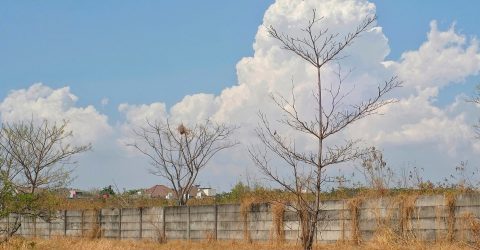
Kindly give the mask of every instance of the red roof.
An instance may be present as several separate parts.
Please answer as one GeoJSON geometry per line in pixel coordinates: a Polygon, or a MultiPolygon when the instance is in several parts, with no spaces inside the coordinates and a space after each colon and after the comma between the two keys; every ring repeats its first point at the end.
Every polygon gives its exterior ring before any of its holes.
{"type": "MultiPolygon", "coordinates": [[[[158,197],[165,198],[169,194],[167,193],[171,193],[173,197],[176,197],[175,191],[172,189],[164,185],[157,185],[145,190],[145,194],[147,194],[151,196],[149,197],[156,198],[160,198],[158,197]]],[[[199,189],[195,186],[192,186],[189,193],[191,197],[195,197],[199,189]]]]}
{"type": "Polygon", "coordinates": [[[150,197],[155,198],[161,197],[162,198],[166,198],[166,197],[170,192],[173,196],[175,194],[174,190],[171,189],[163,185],[156,185],[152,187],[146,190],[145,189],[145,193],[150,195],[150,197]]]}

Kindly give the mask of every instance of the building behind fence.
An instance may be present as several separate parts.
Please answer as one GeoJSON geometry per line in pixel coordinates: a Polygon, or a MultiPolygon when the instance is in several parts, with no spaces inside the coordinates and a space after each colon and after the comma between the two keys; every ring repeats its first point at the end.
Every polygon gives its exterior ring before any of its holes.
{"type": "MultiPolygon", "coordinates": [[[[21,217],[22,225],[16,234],[28,237],[70,236],[75,237],[100,237],[118,239],[189,240],[215,239],[222,240],[249,240],[258,241],[281,240],[294,241],[299,239],[299,224],[296,213],[287,207],[279,209],[267,204],[232,204],[230,205],[213,205],[182,207],[120,208],[108,208],[96,210],[70,210],[60,211],[49,223],[40,218],[21,217]]],[[[480,222],[476,219],[480,217],[480,194],[451,196],[440,195],[432,196],[410,196],[391,198],[338,200],[325,202],[323,215],[325,219],[318,227],[317,240],[321,242],[334,242],[340,240],[352,240],[357,241],[370,239],[382,229],[390,229],[400,235],[413,236],[425,240],[474,240],[480,236],[480,222]]],[[[8,227],[10,222],[14,220],[15,214],[0,221],[0,227],[8,227]]]]}

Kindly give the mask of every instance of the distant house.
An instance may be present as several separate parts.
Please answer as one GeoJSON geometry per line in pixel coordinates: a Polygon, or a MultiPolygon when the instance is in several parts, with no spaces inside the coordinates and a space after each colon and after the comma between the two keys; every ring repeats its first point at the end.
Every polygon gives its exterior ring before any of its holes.
{"type": "MultiPolygon", "coordinates": [[[[145,191],[145,195],[147,195],[152,198],[159,198],[172,199],[176,198],[176,195],[174,190],[164,185],[156,185],[146,190],[145,191]]],[[[215,194],[215,189],[209,188],[202,188],[198,185],[194,185],[190,190],[188,199],[189,198],[200,198],[214,196],[215,194]]]]}
{"type": "Polygon", "coordinates": [[[164,198],[169,199],[173,198],[175,191],[170,188],[164,185],[156,185],[144,191],[145,195],[147,195],[152,198],[164,198]]]}
{"type": "MultiPolygon", "coordinates": [[[[66,196],[70,199],[81,198],[85,198],[85,192],[78,189],[68,189],[68,196],[66,196]]],[[[58,190],[56,191],[60,194],[63,194],[67,192],[66,189],[64,190],[58,190]]]]}
{"type": "Polygon", "coordinates": [[[68,198],[71,199],[77,198],[77,191],[73,189],[71,189],[70,191],[69,189],[69,194],[68,198]]]}
{"type": "Polygon", "coordinates": [[[197,190],[195,198],[211,197],[216,195],[216,190],[212,188],[204,188],[198,187],[197,190]]]}

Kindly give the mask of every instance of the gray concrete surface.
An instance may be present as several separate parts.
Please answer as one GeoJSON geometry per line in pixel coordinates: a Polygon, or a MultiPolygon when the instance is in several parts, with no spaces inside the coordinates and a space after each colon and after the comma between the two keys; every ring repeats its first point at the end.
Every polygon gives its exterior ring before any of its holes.
{"type": "MultiPolygon", "coordinates": [[[[46,237],[57,236],[88,237],[97,236],[115,239],[133,239],[202,240],[206,239],[267,241],[277,239],[272,210],[270,204],[252,204],[247,213],[243,213],[240,204],[230,204],[228,205],[214,205],[183,207],[119,208],[107,208],[99,210],[78,210],[58,211],[53,218],[34,218],[26,216],[21,217],[22,225],[16,234],[28,237],[46,237]]],[[[363,240],[371,239],[380,228],[387,227],[400,234],[406,233],[413,234],[419,239],[428,240],[442,240],[452,233],[457,240],[473,240],[472,225],[480,225],[480,195],[457,195],[453,203],[448,201],[452,199],[442,195],[417,197],[413,207],[408,207],[402,199],[384,198],[364,200],[358,203],[358,214],[352,214],[351,201],[346,200],[328,201],[324,203],[322,215],[324,219],[318,226],[317,241],[324,242],[332,242],[351,239],[354,232],[363,240]],[[410,211],[407,217],[406,210],[410,211]]],[[[292,209],[287,207],[283,216],[283,233],[286,240],[294,241],[299,239],[299,222],[296,214],[292,209]]],[[[10,227],[15,215],[0,220],[0,228],[10,227]]]]}

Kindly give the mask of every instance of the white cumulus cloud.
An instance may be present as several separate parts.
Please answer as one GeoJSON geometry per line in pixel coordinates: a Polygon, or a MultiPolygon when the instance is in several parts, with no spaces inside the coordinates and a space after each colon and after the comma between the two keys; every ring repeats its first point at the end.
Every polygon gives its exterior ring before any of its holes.
{"type": "MultiPolygon", "coordinates": [[[[146,121],[160,121],[168,118],[173,122],[195,122],[207,119],[238,125],[237,138],[243,145],[220,155],[211,162],[211,166],[200,177],[200,182],[209,183],[216,187],[227,188],[246,172],[257,174],[244,147],[256,141],[253,131],[258,123],[257,112],[261,109],[273,122],[282,116],[269,97],[270,93],[277,93],[288,96],[293,85],[297,104],[303,117],[312,117],[312,91],[315,87],[315,72],[312,67],[293,54],[282,49],[280,43],[267,35],[265,26],[273,26],[279,31],[299,36],[314,8],[322,18],[321,25],[341,35],[353,30],[367,16],[375,15],[375,5],[365,0],[277,0],[266,12],[255,37],[254,55],[242,58],[236,65],[238,83],[221,91],[219,95],[200,93],[186,96],[179,102],[169,107],[160,100],[154,103],[138,104],[123,103],[117,108],[124,118],[115,126],[109,126],[107,117],[92,106],[77,107],[77,98],[68,87],[53,89],[41,84],[35,84],[26,89],[14,90],[0,103],[0,114],[2,122],[29,119],[33,116],[56,121],[66,119],[71,122],[71,128],[82,142],[92,142],[100,146],[95,156],[85,159],[89,166],[78,176],[82,179],[101,181],[116,178],[120,182],[138,186],[138,178],[146,178],[148,165],[145,159],[129,154],[124,154],[125,144],[132,139],[132,129],[145,125],[146,121]],[[89,179],[88,174],[97,173],[97,168],[102,175],[97,174],[89,179]]],[[[394,167],[401,167],[407,162],[413,162],[426,169],[426,174],[437,179],[448,175],[458,162],[466,160],[478,164],[477,155],[480,151],[480,143],[474,137],[472,125],[480,114],[478,106],[464,102],[468,93],[460,95],[450,102],[441,106],[436,103],[447,87],[462,84],[471,76],[478,76],[480,69],[480,55],[477,39],[458,32],[453,25],[445,30],[440,30],[435,21],[431,21],[426,40],[415,50],[404,52],[398,61],[387,61],[386,57],[390,51],[388,40],[377,23],[345,51],[346,58],[339,62],[345,72],[351,69],[351,74],[345,82],[345,91],[353,90],[347,102],[356,103],[376,93],[376,86],[396,74],[404,83],[404,87],[391,94],[398,102],[382,109],[382,114],[364,119],[346,131],[345,136],[364,139],[365,143],[384,148],[387,158],[394,167]]],[[[336,63],[326,66],[321,78],[325,84],[336,82],[336,63]]],[[[298,136],[298,146],[307,149],[313,145],[307,140],[298,136]]],[[[291,133],[278,127],[278,133],[291,133]]],[[[102,105],[108,105],[107,99],[101,101],[102,105]]]]}
{"type": "MultiPolygon", "coordinates": [[[[386,57],[390,51],[387,38],[379,26],[373,27],[359,38],[346,52],[347,57],[339,62],[344,70],[353,70],[345,84],[346,90],[354,90],[348,99],[353,103],[366,98],[376,91],[376,86],[396,74],[404,83],[404,87],[391,94],[399,102],[381,110],[385,114],[365,119],[349,129],[347,135],[351,137],[364,139],[366,143],[385,148],[394,165],[401,165],[405,158],[404,152],[422,152],[422,154],[410,154],[410,161],[435,165],[443,164],[443,170],[465,158],[474,158],[475,148],[479,148],[478,143],[474,140],[471,126],[472,118],[478,112],[478,108],[466,108],[461,98],[444,107],[437,106],[435,102],[444,87],[454,84],[462,83],[467,77],[478,74],[480,69],[480,58],[477,39],[470,39],[456,31],[454,26],[444,31],[438,29],[436,22],[432,20],[427,40],[417,50],[405,52],[398,61],[386,61],[386,57]],[[404,147],[405,151],[399,151],[398,147],[404,147]]],[[[282,49],[279,43],[267,34],[265,27],[272,25],[280,32],[299,35],[313,9],[317,9],[317,15],[324,18],[320,24],[341,35],[353,30],[367,16],[375,15],[376,10],[375,5],[365,0],[310,0],[303,1],[277,0],[266,12],[255,38],[253,56],[241,59],[236,66],[238,81],[236,85],[225,89],[217,96],[202,93],[186,97],[169,109],[162,103],[131,106],[124,103],[120,108],[126,119],[124,127],[141,124],[154,113],[156,117],[168,118],[180,121],[194,121],[209,118],[222,122],[237,124],[241,126],[237,136],[245,146],[255,140],[252,132],[258,121],[256,114],[258,110],[262,110],[273,120],[277,120],[281,115],[268,97],[270,93],[279,93],[288,96],[293,82],[297,101],[302,115],[306,117],[312,114],[311,104],[313,100],[311,92],[315,85],[315,73],[310,66],[293,54],[282,49]]],[[[251,165],[244,149],[238,148],[229,160],[242,168],[251,165]]],[[[336,81],[335,71],[338,67],[334,63],[325,68],[322,79],[326,83],[336,81]]],[[[218,166],[219,172],[234,179],[240,170],[218,166]]],[[[308,147],[309,143],[304,141],[303,146],[308,147]]],[[[430,173],[438,172],[434,167],[430,173]]]]}
{"type": "Polygon", "coordinates": [[[11,91],[5,99],[0,104],[0,115],[2,122],[14,122],[35,119],[48,120],[54,122],[59,122],[65,120],[69,121],[69,129],[73,131],[75,141],[82,144],[89,143],[93,143],[105,135],[111,133],[112,129],[108,123],[108,117],[100,113],[91,105],[84,107],[77,107],[76,104],[78,97],[72,94],[69,87],[65,87],[57,89],[53,89],[41,83],[36,83],[26,89],[22,89],[11,91]]]}

